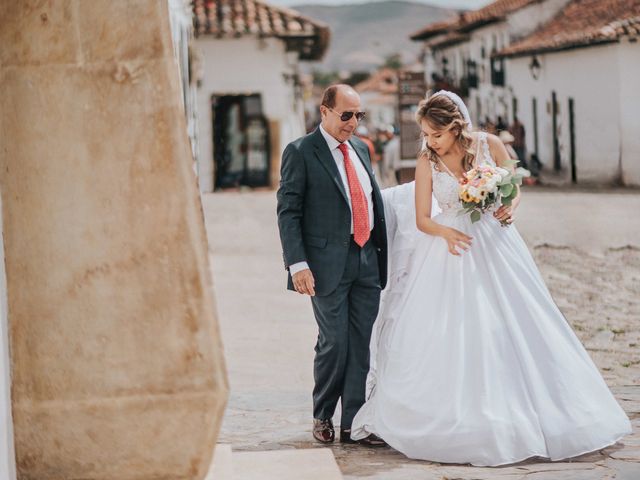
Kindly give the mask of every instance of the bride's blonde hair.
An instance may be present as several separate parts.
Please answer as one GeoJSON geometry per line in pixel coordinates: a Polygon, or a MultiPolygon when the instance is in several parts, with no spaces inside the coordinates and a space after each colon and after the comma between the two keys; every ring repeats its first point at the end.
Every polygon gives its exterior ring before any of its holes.
{"type": "MultiPolygon", "coordinates": [[[[465,171],[470,170],[473,166],[475,157],[475,153],[471,147],[473,140],[469,127],[456,103],[445,95],[433,95],[419,102],[415,117],[416,121],[420,126],[424,118],[432,129],[440,131],[447,131],[452,130],[456,136],[456,140],[461,148],[465,153],[462,161],[462,165],[465,171]]],[[[438,167],[438,158],[436,153],[428,147],[426,142],[423,142],[423,146],[418,155],[419,158],[426,157],[438,167]]]]}

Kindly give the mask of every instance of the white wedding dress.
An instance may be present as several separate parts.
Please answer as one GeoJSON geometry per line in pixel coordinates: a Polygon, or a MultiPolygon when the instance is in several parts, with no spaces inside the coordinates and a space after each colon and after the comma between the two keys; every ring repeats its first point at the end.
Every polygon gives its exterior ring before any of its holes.
{"type": "MultiPolygon", "coordinates": [[[[525,244],[514,225],[504,229],[489,212],[473,225],[468,215],[458,215],[458,183],[450,174],[433,169],[433,191],[442,212],[432,217],[434,221],[472,235],[473,246],[459,258],[448,253],[446,240],[419,232],[415,226],[414,183],[384,190],[385,210],[389,218],[390,278],[383,297],[371,344],[372,363],[368,381],[368,399],[352,423],[352,437],[358,440],[373,432],[408,457],[446,463],[469,463],[480,466],[494,466],[513,463],[535,456],[557,460],[572,457],[611,445],[631,430],[630,422],[612,395],[592,360],[555,304],[525,244]]],[[[493,163],[484,133],[479,133],[477,162],[493,163]]]]}

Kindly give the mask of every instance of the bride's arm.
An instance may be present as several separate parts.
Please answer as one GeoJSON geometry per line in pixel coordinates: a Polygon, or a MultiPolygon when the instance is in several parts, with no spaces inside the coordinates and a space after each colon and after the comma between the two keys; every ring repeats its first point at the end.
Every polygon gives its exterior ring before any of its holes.
{"type": "MultiPolygon", "coordinates": [[[[488,134],[487,139],[489,144],[490,154],[498,166],[509,170],[514,173],[515,167],[507,165],[511,159],[502,141],[496,135],[488,134]]],[[[496,218],[501,220],[510,216],[512,217],[520,202],[521,198],[521,191],[519,187],[516,187],[518,191],[517,195],[513,200],[510,207],[502,206],[495,213],[496,218]]]]}
{"type": "Polygon", "coordinates": [[[436,222],[431,219],[432,198],[432,175],[431,171],[430,160],[424,156],[418,159],[415,174],[415,191],[416,225],[418,230],[430,235],[443,237],[447,242],[450,253],[454,255],[460,255],[456,248],[467,250],[471,244],[472,237],[452,228],[444,226],[436,222]]]}

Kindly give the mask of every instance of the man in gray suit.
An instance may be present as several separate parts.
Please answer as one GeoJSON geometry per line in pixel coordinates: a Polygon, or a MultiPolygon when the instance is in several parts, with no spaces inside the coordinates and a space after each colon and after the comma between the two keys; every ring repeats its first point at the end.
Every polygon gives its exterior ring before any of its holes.
{"type": "MultiPolygon", "coordinates": [[[[364,143],[352,135],[362,117],[359,95],[348,85],[333,85],[324,92],[321,108],[322,124],[313,132],[289,144],[283,154],[277,212],[285,265],[289,273],[288,288],[310,296],[314,313],[319,329],[314,365],[313,416],[313,437],[321,443],[334,442],[335,435],[332,419],[339,398],[342,406],[340,442],[355,443],[349,435],[353,418],[365,400],[365,387],[369,364],[369,345],[373,324],[378,312],[381,289],[386,286],[387,266],[387,242],[382,197],[372,171],[368,148],[364,143]]],[[[379,437],[372,435],[356,443],[374,446],[386,445],[379,437]]]]}

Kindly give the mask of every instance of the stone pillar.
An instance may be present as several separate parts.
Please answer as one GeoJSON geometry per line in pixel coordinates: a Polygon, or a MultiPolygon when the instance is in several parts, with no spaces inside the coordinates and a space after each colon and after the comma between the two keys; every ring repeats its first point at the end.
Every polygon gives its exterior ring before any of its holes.
{"type": "Polygon", "coordinates": [[[156,0],[21,0],[0,2],[0,188],[2,199],[12,383],[12,406],[18,479],[202,479],[206,473],[222,418],[228,390],[218,327],[212,298],[204,224],[184,119],[178,72],[172,49],[167,2],[156,0]]]}

